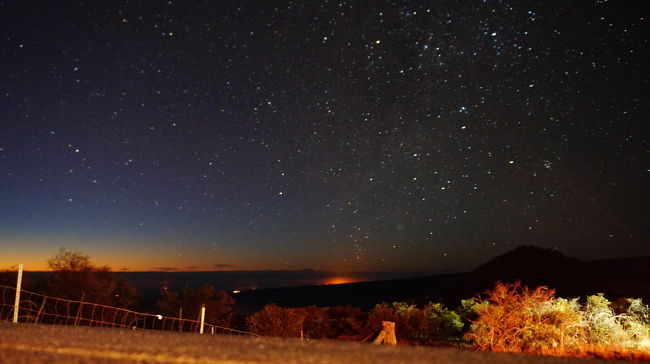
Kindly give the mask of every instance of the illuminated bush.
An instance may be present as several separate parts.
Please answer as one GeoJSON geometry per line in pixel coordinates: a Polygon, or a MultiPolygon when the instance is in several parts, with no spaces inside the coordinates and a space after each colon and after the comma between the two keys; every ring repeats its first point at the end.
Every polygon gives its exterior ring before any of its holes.
{"type": "Polygon", "coordinates": [[[583,311],[583,315],[587,323],[587,328],[588,338],[590,342],[608,345],[621,343],[627,341],[627,334],[622,324],[622,316],[616,315],[610,306],[610,303],[602,294],[587,296],[587,301],[583,311]]]}
{"type": "Polygon", "coordinates": [[[518,283],[508,284],[498,282],[493,290],[487,292],[487,300],[475,300],[476,304],[463,303],[465,315],[472,311],[476,316],[466,337],[472,340],[478,349],[496,351],[525,352],[562,355],[585,355],[598,352],[601,357],[608,350],[612,351],[646,349],[650,346],[650,308],[642,303],[640,299],[628,299],[618,314],[613,310],[612,305],[602,294],[588,296],[585,304],[581,305],[577,299],[554,298],[554,290],[544,287],[538,287],[532,290],[518,283]]]}
{"type": "Polygon", "coordinates": [[[637,347],[645,349],[650,348],[650,306],[643,304],[642,299],[627,299],[629,305],[626,311],[629,318],[626,321],[626,325],[630,334],[631,340],[637,347]]]}
{"type": "Polygon", "coordinates": [[[494,289],[487,292],[488,296],[486,301],[477,300],[481,305],[478,317],[473,323],[467,337],[474,341],[478,349],[494,351],[540,352],[552,349],[558,352],[563,352],[568,340],[572,343],[581,339],[581,320],[576,301],[558,300],[554,298],[554,290],[542,286],[532,290],[522,285],[518,282],[511,284],[497,283],[494,289]]]}
{"type": "Polygon", "coordinates": [[[650,346],[650,308],[646,305],[644,305],[641,299],[625,299],[626,304],[625,311],[617,314],[612,307],[612,304],[601,294],[588,296],[584,311],[584,316],[587,323],[589,338],[590,342],[601,345],[618,346],[633,348],[641,348],[650,346]]]}

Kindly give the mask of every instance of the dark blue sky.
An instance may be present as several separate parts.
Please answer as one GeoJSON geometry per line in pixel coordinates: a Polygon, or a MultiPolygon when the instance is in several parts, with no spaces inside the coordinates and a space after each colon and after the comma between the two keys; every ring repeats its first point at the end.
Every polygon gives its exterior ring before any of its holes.
{"type": "Polygon", "coordinates": [[[464,270],[521,244],[534,244],[584,259],[650,255],[648,93],[648,13],[636,2],[441,1],[348,2],[313,1],[187,2],[8,2],[0,5],[0,267],[25,262],[38,269],[62,246],[87,252],[96,261],[120,269],[292,269],[309,268],[345,271],[464,270]]]}

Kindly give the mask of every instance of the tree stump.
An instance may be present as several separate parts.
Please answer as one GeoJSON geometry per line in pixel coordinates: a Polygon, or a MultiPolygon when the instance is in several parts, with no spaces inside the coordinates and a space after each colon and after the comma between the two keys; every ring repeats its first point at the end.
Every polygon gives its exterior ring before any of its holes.
{"type": "Polygon", "coordinates": [[[377,337],[373,342],[375,344],[379,344],[396,345],[397,343],[395,332],[395,323],[390,321],[382,321],[382,328],[377,337]]]}

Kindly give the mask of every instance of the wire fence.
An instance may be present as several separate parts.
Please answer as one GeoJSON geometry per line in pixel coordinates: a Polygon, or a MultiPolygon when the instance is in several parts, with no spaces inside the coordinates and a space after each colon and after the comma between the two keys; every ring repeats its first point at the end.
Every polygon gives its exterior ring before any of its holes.
{"type": "MultiPolygon", "coordinates": [[[[18,322],[86,326],[127,328],[135,330],[140,329],[187,332],[203,332],[211,334],[227,334],[259,336],[252,333],[207,323],[203,323],[203,330],[201,330],[202,323],[196,320],[176,318],[153,314],[136,312],[130,310],[87,302],[71,300],[48,296],[28,291],[21,290],[18,314],[18,322]]],[[[14,311],[16,288],[8,286],[0,285],[0,320],[11,321],[14,311]]]]}

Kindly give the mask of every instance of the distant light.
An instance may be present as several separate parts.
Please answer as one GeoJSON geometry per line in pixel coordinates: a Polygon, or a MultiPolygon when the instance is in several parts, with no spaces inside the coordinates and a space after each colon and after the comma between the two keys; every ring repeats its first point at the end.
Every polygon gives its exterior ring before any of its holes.
{"type": "Polygon", "coordinates": [[[324,284],[327,285],[332,285],[343,284],[360,282],[361,280],[360,279],[344,277],[333,277],[335,278],[330,278],[325,281],[324,284]]]}
{"type": "Polygon", "coordinates": [[[163,316],[159,314],[157,315],[156,316],[158,320],[162,320],[163,316]]]}
{"type": "Polygon", "coordinates": [[[232,292],[233,294],[237,294],[241,292],[240,290],[233,290],[232,292]]]}

